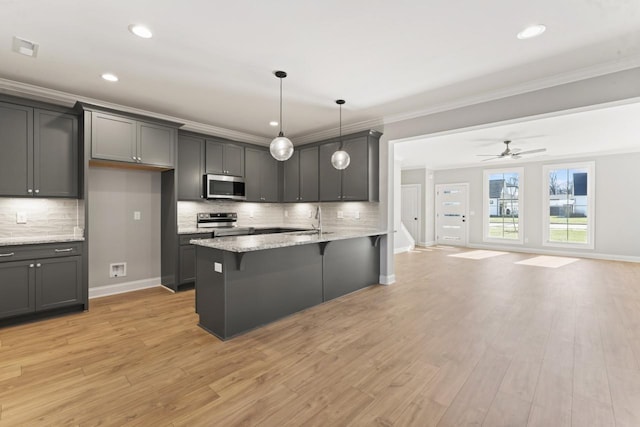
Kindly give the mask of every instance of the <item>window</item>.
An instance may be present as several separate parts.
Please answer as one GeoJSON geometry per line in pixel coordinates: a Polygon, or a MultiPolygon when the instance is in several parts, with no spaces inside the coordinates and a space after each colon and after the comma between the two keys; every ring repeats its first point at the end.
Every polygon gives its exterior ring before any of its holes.
{"type": "Polygon", "coordinates": [[[543,167],[544,187],[544,241],[545,245],[593,248],[593,241],[594,184],[594,162],[587,163],[560,165],[548,165],[543,167]]]}
{"type": "Polygon", "coordinates": [[[484,170],[484,241],[491,241],[498,240],[502,242],[522,243],[523,237],[521,225],[523,218],[523,188],[522,184],[524,173],[523,168],[512,168],[514,169],[484,170]]]}

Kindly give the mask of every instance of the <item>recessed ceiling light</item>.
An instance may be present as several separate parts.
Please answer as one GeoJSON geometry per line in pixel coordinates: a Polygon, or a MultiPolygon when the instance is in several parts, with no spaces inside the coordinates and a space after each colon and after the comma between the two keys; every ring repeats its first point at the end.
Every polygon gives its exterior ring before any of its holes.
{"type": "Polygon", "coordinates": [[[152,38],[153,35],[151,31],[148,27],[142,25],[136,24],[132,24],[128,27],[130,32],[139,37],[147,39],[152,38]]]}
{"type": "Polygon", "coordinates": [[[517,34],[517,38],[522,40],[527,39],[533,38],[538,36],[545,32],[546,28],[545,25],[540,24],[536,24],[528,27],[524,29],[517,34]]]}
{"type": "Polygon", "coordinates": [[[110,82],[116,82],[119,80],[117,76],[111,73],[103,73],[101,77],[105,80],[109,81],[110,82]]]}
{"type": "Polygon", "coordinates": [[[271,121],[270,120],[269,125],[274,127],[279,125],[278,121],[271,121]]]}

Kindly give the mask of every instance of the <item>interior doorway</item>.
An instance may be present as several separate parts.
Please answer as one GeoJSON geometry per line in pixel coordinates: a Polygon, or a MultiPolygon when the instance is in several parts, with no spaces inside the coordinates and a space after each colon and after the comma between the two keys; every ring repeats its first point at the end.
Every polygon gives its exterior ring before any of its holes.
{"type": "Polygon", "coordinates": [[[468,183],[457,183],[455,184],[442,184],[436,185],[436,244],[466,246],[468,242],[468,183]]]}
{"type": "Polygon", "coordinates": [[[420,236],[421,234],[422,214],[420,206],[421,206],[421,184],[407,184],[401,186],[401,220],[404,225],[414,240],[416,244],[420,244],[421,240],[420,236]]]}

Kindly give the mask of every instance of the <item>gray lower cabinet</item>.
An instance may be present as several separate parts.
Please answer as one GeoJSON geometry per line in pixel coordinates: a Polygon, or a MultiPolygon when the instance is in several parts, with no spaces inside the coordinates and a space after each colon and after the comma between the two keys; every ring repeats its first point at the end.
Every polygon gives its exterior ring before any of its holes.
{"type": "Polygon", "coordinates": [[[185,245],[181,245],[179,248],[180,270],[179,271],[179,284],[182,285],[195,282],[195,268],[196,270],[195,257],[196,253],[195,246],[190,244],[185,245]]]}
{"type": "Polygon", "coordinates": [[[178,139],[178,163],[177,172],[178,200],[188,201],[199,200],[203,198],[203,176],[205,172],[204,158],[205,143],[204,139],[188,136],[180,135],[178,139]]]}
{"type": "Polygon", "coordinates": [[[177,132],[173,127],[140,121],[132,118],[101,112],[93,111],[91,118],[91,159],[97,159],[130,163],[136,163],[153,166],[171,168],[175,166],[174,152],[177,132]]]}
{"type": "Polygon", "coordinates": [[[245,175],[246,200],[256,202],[278,202],[278,161],[271,156],[268,150],[246,148],[245,158],[246,162],[245,175]]]}
{"type": "Polygon", "coordinates": [[[283,164],[284,169],[283,176],[284,183],[283,202],[317,202],[319,199],[319,189],[318,162],[319,150],[317,146],[295,150],[293,156],[283,164]]]}
{"type": "Polygon", "coordinates": [[[81,253],[81,244],[74,243],[70,245],[57,246],[53,245],[27,245],[19,247],[1,248],[0,253],[0,308],[0,319],[71,306],[82,306],[84,302],[84,292],[86,288],[82,282],[82,257],[78,255],[64,255],[81,253]],[[33,255],[49,256],[49,258],[37,258],[25,259],[33,255]]]}
{"type": "Polygon", "coordinates": [[[75,198],[78,194],[78,120],[74,115],[0,102],[0,144],[2,151],[0,158],[0,196],[21,196],[64,197],[75,198]]]}
{"type": "Polygon", "coordinates": [[[340,148],[338,140],[320,144],[320,164],[319,169],[320,185],[320,201],[379,201],[379,143],[380,133],[373,131],[369,131],[364,134],[356,134],[343,137],[343,148],[350,156],[350,164],[345,170],[336,170],[331,163],[331,155],[340,148]]]}
{"type": "Polygon", "coordinates": [[[206,173],[211,174],[220,174],[245,177],[245,158],[244,147],[232,143],[211,139],[206,139],[206,173]]]}

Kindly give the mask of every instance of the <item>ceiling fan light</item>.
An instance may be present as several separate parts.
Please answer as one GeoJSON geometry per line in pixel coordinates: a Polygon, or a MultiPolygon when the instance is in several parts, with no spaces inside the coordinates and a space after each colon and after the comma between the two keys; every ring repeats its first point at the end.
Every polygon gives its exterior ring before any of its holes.
{"type": "Polygon", "coordinates": [[[342,150],[337,150],[339,151],[334,152],[331,158],[331,162],[334,168],[341,170],[345,169],[349,166],[350,162],[350,155],[346,151],[342,150]]]}
{"type": "Polygon", "coordinates": [[[283,135],[281,133],[278,137],[274,138],[270,144],[270,152],[273,158],[279,161],[284,161],[288,160],[292,156],[294,149],[292,142],[287,138],[283,135]]]}

